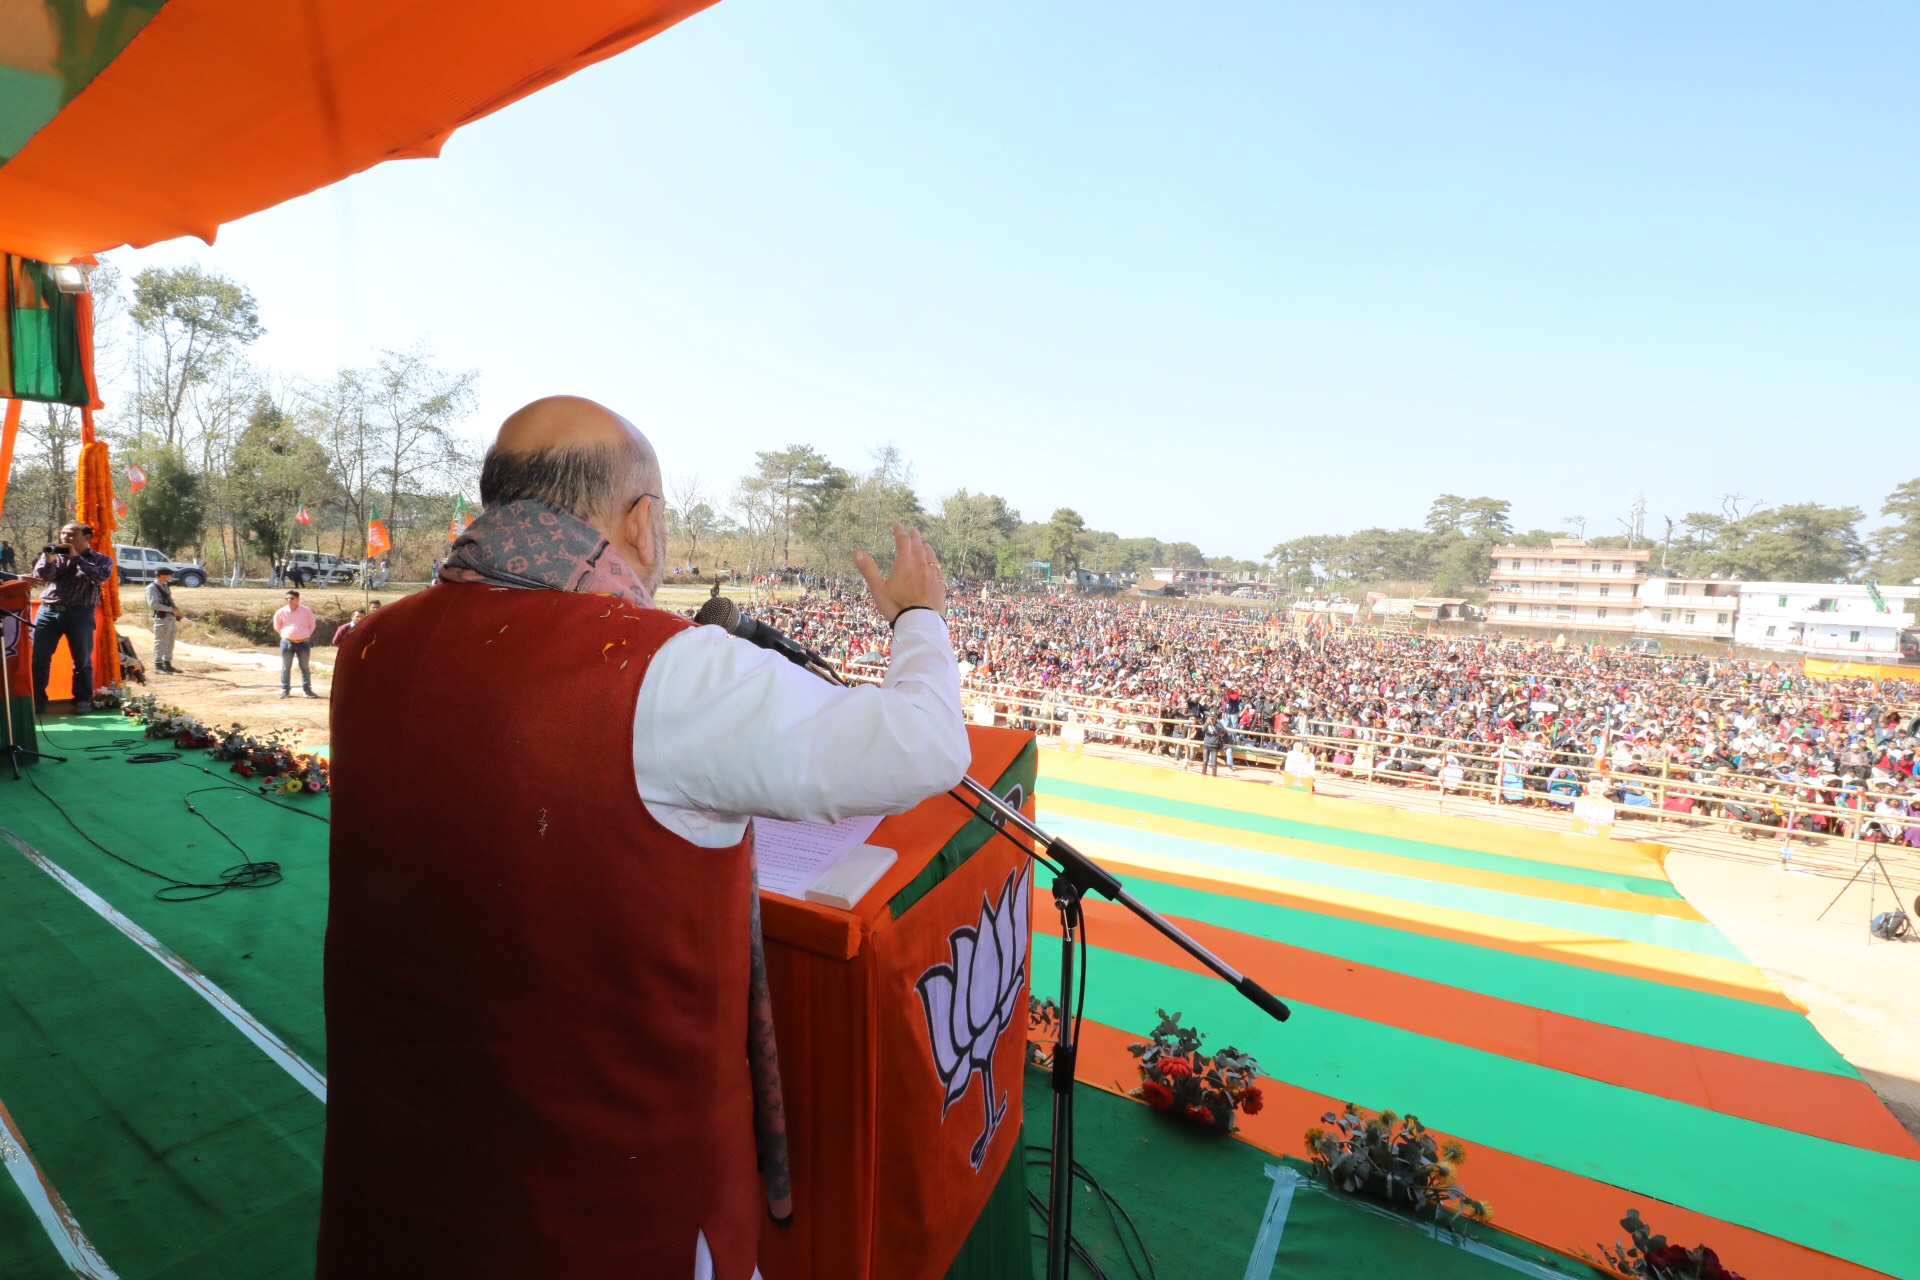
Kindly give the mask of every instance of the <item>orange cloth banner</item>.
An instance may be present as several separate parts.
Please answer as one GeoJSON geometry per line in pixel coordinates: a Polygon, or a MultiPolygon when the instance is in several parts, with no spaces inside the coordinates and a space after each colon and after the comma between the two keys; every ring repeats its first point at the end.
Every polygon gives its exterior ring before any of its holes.
{"type": "MultiPolygon", "coordinates": [[[[93,529],[93,550],[114,560],[113,534],[117,527],[111,467],[106,443],[93,438],[91,410],[83,410],[83,445],[80,451],[77,520],[93,529]]],[[[121,615],[118,564],[101,587],[94,641],[93,669],[95,689],[122,680],[116,623],[121,615]]]]}
{"type": "Polygon", "coordinates": [[[6,400],[4,419],[0,424],[0,515],[4,514],[6,492],[23,406],[21,400],[6,400]]]}

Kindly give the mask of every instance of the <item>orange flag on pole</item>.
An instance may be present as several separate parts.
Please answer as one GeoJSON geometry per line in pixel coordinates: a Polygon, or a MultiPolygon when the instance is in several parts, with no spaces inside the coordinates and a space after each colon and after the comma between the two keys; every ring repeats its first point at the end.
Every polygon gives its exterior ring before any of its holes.
{"type": "Polygon", "coordinates": [[[381,518],[377,509],[370,509],[366,532],[367,552],[369,556],[383,555],[391,550],[391,543],[385,521],[381,518]]]}

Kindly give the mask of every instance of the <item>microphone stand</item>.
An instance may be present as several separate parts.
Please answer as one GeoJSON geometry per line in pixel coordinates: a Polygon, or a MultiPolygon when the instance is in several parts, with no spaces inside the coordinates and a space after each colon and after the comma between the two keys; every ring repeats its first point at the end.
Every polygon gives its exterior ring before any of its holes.
{"type": "MultiPolygon", "coordinates": [[[[1083,936],[1082,898],[1091,891],[1125,907],[1233,987],[1264,1012],[1280,1022],[1290,1018],[1288,1007],[1258,984],[1232,967],[1160,914],[1142,904],[1125,890],[1118,878],[1064,840],[1051,835],[971,776],[963,776],[959,786],[991,811],[985,819],[1005,836],[1008,823],[1020,829],[1061,866],[1051,886],[1062,925],[1060,1025],[1052,1066],[1053,1130],[1050,1170],[1047,1280],[1067,1280],[1070,1239],[1074,1085],[1078,1044],[1077,1009],[1073,1018],[1074,946],[1083,936]]],[[[846,681],[821,657],[797,645],[773,650],[829,682],[846,688],[846,681]]],[[[719,615],[695,620],[724,625],[731,632],[738,624],[738,608],[732,606],[733,622],[725,623],[719,615]]],[[[763,638],[748,641],[767,647],[763,638]]],[[[1021,846],[1031,859],[1039,855],[1021,846]]]]}
{"type": "Polygon", "coordinates": [[[1053,1108],[1047,1251],[1047,1280],[1066,1280],[1070,1247],[1074,1085],[1078,1041],[1077,1016],[1073,998],[1075,941],[1082,940],[1082,897],[1092,891],[1128,909],[1229,984],[1269,1016],[1284,1022],[1291,1014],[1287,1006],[1254,981],[1233,968],[1164,917],[1136,900],[1113,874],[1062,839],[1051,835],[969,775],[959,785],[991,812],[985,819],[1004,833],[1009,823],[1021,830],[1061,866],[1052,886],[1055,904],[1061,916],[1061,987],[1059,1029],[1051,1074],[1053,1108]]]}

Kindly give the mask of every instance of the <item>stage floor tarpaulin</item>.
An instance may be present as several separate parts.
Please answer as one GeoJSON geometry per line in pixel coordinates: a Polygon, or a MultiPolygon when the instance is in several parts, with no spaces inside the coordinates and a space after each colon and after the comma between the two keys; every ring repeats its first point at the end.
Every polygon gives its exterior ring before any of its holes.
{"type": "MultiPolygon", "coordinates": [[[[1918,1153],[1856,1074],[1786,999],[1671,890],[1652,846],[1592,841],[1281,793],[1276,788],[1040,752],[1038,816],[1045,825],[1113,863],[1145,901],[1175,916],[1294,1005],[1294,1020],[1276,1027],[1141,935],[1110,905],[1091,902],[1090,1020],[1081,1080],[1109,1092],[1134,1083],[1126,1042],[1151,1025],[1154,1007],[1182,1010],[1210,1039],[1256,1051],[1273,1080],[1241,1140],[1207,1141],[1169,1132],[1161,1117],[1120,1096],[1083,1101],[1080,1157],[1137,1219],[1165,1275],[1243,1277],[1276,1183],[1265,1173],[1335,1101],[1408,1110],[1471,1149],[1461,1180],[1494,1204],[1495,1226],[1562,1249],[1593,1248],[1632,1205],[1672,1237],[1706,1241],[1753,1280],[1920,1274],[1905,1238],[1906,1207],[1920,1200],[1918,1153]]],[[[189,793],[250,855],[282,862],[285,883],[184,905],[154,901],[155,881],[105,855],[31,788],[0,779],[0,897],[0,1105],[101,1256],[123,1277],[310,1276],[324,1109],[292,1060],[325,1072],[319,982],[326,878],[325,796],[268,806],[199,752],[150,766],[125,763],[128,752],[149,749],[125,719],[51,719],[42,743],[75,763],[37,766],[33,777],[92,840],[183,879],[211,879],[242,857],[182,803],[189,793]],[[278,1058],[126,929],[145,934],[243,1010],[292,1055],[278,1058]],[[65,885],[20,851],[34,848],[72,877],[65,885]]],[[[1364,1228],[1364,1211],[1294,1196],[1271,1275],[1348,1276],[1340,1251],[1313,1244],[1364,1228]]],[[[0,1279],[35,1280],[69,1274],[25,1194],[0,1185],[0,1279]]],[[[1097,1248],[1112,1248],[1102,1208],[1083,1200],[1076,1222],[1097,1248]]],[[[1034,986],[1050,988],[1054,950],[1041,937],[1030,955],[1034,986]]],[[[1029,1097],[1028,1140],[1045,1140],[1044,1089],[1029,1097]]],[[[1050,903],[1034,902],[1033,924],[1050,930],[1050,903]]]]}
{"type": "MultiPolygon", "coordinates": [[[[1275,1082],[1262,1115],[1244,1119],[1243,1138],[1270,1151],[1304,1156],[1303,1132],[1340,1101],[1408,1113],[1470,1147],[1462,1183],[1495,1206],[1496,1223],[1529,1239],[1575,1252],[1618,1237],[1618,1219],[1633,1206],[1671,1239],[1712,1244],[1732,1268],[1753,1277],[1920,1276],[1904,1225],[1920,1198],[1920,1148],[1797,1007],[1674,890],[1661,869],[1659,846],[1572,836],[1287,792],[1274,787],[1051,751],[1042,753],[1039,822],[1118,872],[1138,898],[1189,926],[1200,941],[1293,1005],[1293,1020],[1277,1026],[1118,907],[1089,901],[1088,1030],[1078,1078],[1111,1089],[1138,1083],[1125,1045],[1153,1026],[1155,1007],[1181,1011],[1216,1044],[1252,1051],[1275,1082]]],[[[1054,949],[1035,936],[1035,989],[1055,983],[1054,949]]],[[[1036,934],[1057,928],[1036,901],[1036,934]]]]}

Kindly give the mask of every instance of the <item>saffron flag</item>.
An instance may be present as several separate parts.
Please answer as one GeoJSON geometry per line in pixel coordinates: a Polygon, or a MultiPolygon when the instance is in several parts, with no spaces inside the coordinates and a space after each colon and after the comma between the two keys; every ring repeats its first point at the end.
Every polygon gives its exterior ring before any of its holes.
{"type": "Polygon", "coordinates": [[[311,523],[312,518],[308,509],[303,505],[297,512],[294,518],[296,522],[304,526],[311,523]]]}
{"type": "Polygon", "coordinates": [[[366,532],[367,553],[370,557],[386,554],[392,546],[385,521],[380,517],[378,509],[370,509],[366,532]]]}
{"type": "Polygon", "coordinates": [[[126,500],[121,498],[116,495],[113,500],[113,508],[117,518],[123,519],[129,514],[130,508],[126,500]]]}
{"type": "Polygon", "coordinates": [[[142,468],[136,464],[129,464],[126,470],[126,474],[130,484],[130,493],[137,494],[148,482],[148,477],[142,468]]]}
{"type": "Polygon", "coordinates": [[[454,513],[450,523],[448,542],[456,541],[472,522],[471,510],[465,502],[463,495],[457,495],[454,513]]]}

